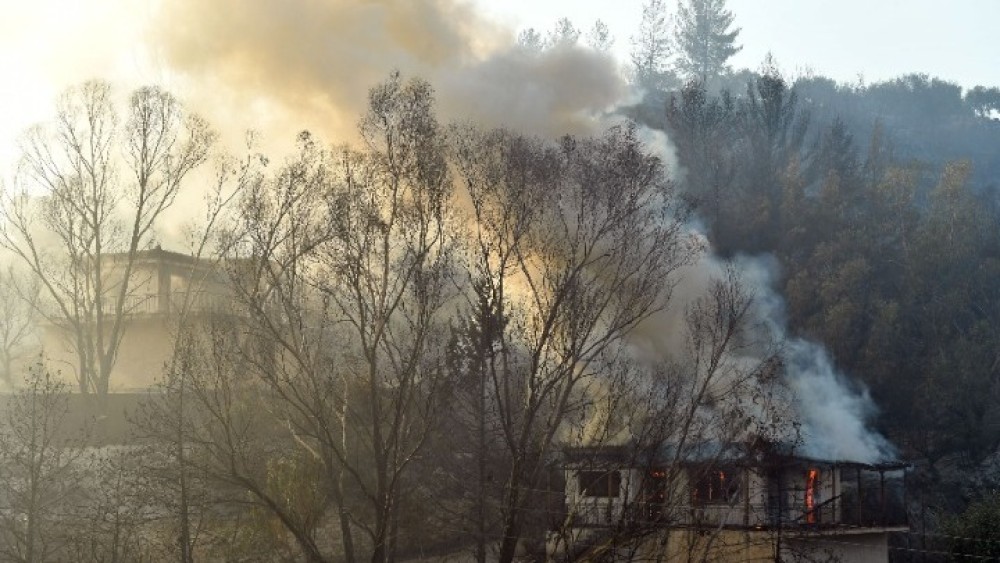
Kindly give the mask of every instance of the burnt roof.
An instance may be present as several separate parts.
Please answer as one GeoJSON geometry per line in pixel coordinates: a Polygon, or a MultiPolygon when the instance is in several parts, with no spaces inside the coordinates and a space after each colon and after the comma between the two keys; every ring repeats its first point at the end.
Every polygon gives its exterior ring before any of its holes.
{"type": "Polygon", "coordinates": [[[828,459],[800,454],[793,445],[777,443],[728,443],[707,441],[687,444],[666,443],[653,446],[640,446],[635,444],[567,447],[563,449],[561,463],[566,467],[585,465],[613,465],[638,467],[662,464],[690,464],[721,463],[757,467],[780,467],[792,465],[822,465],[832,467],[853,468],[883,472],[905,470],[911,464],[896,460],[870,462],[836,459],[828,459]]]}

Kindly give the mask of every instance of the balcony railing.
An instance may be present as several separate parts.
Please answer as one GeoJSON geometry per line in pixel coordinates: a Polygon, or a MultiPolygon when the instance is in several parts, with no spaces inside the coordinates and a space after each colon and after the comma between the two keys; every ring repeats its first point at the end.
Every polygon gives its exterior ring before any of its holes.
{"type": "MultiPolygon", "coordinates": [[[[180,291],[174,291],[166,294],[152,293],[145,293],[126,296],[123,311],[127,315],[180,314],[186,307],[189,312],[205,312],[221,310],[231,306],[231,297],[222,294],[199,291],[194,292],[180,291]]],[[[102,304],[102,309],[105,315],[114,315],[117,310],[117,299],[107,299],[102,304]]]]}
{"type": "MultiPolygon", "coordinates": [[[[160,312],[158,295],[154,293],[149,293],[145,294],[126,295],[123,310],[127,314],[151,314],[160,312]]],[[[117,309],[117,299],[103,301],[103,312],[107,315],[112,315],[116,313],[117,309]]]]}

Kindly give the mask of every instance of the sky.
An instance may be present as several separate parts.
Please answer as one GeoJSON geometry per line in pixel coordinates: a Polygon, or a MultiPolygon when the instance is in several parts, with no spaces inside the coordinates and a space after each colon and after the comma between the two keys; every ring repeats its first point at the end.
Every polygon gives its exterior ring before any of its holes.
{"type": "MultiPolygon", "coordinates": [[[[638,25],[643,0],[319,0],[238,2],[175,0],[0,0],[0,153],[0,177],[7,177],[16,153],[16,138],[23,129],[51,114],[54,97],[66,87],[97,76],[127,88],[149,83],[162,84],[184,99],[191,98],[210,121],[228,123],[234,128],[281,129],[280,125],[309,111],[342,129],[373,79],[394,65],[445,84],[444,93],[459,108],[462,96],[474,100],[484,94],[469,83],[525,71],[509,60],[477,67],[478,74],[447,72],[512,40],[517,31],[530,26],[546,32],[559,17],[568,16],[579,28],[589,29],[597,18],[607,22],[615,39],[615,54],[624,61],[630,48],[629,37],[638,25]],[[361,5],[390,3],[401,16],[376,21],[386,29],[373,33],[366,17],[338,12],[360,12],[361,5]],[[323,68],[325,56],[336,51],[338,61],[320,81],[305,75],[323,68]],[[429,4],[441,9],[427,17],[406,8],[429,4]],[[287,45],[298,41],[300,34],[313,42],[297,50],[287,45]],[[267,81],[270,74],[286,82],[282,91],[267,81]],[[270,43],[255,39],[283,26],[270,43]],[[408,35],[398,30],[418,20],[424,20],[408,35]],[[299,95],[289,96],[290,84],[302,85],[299,95]],[[230,26],[247,37],[226,37],[230,26]],[[382,32],[394,48],[381,49],[382,32]],[[330,31],[328,41],[323,34],[347,21],[352,26],[330,31]],[[354,81],[364,87],[341,88],[342,83],[354,81]],[[300,19],[288,7],[302,5],[300,19]],[[461,55],[447,54],[456,45],[461,55]],[[257,88],[269,94],[254,97],[257,88]],[[347,106],[339,115],[334,106],[347,106]],[[228,88],[239,93],[218,94],[228,88]]],[[[732,61],[736,68],[757,68],[769,51],[790,78],[810,71],[850,83],[878,81],[910,72],[922,72],[958,82],[961,86],[1000,85],[999,50],[992,33],[1000,19],[1000,0],[729,0],[744,49],[732,61]]],[[[508,91],[498,105],[497,114],[512,115],[539,100],[508,91]]],[[[559,81],[577,90],[594,87],[578,78],[587,66],[578,60],[577,75],[565,74],[559,81]]],[[[551,97],[568,93],[538,79],[531,85],[551,97]]],[[[609,91],[578,104],[600,104],[621,92],[609,91]]],[[[531,124],[538,119],[528,113],[524,122],[531,124]]],[[[554,106],[541,106],[545,112],[555,112],[554,106]]]]}
{"type": "MultiPolygon", "coordinates": [[[[957,82],[965,87],[979,85],[1000,86],[1000,46],[996,33],[1000,18],[1000,1],[991,0],[769,0],[729,0],[728,6],[735,16],[735,25],[741,29],[739,40],[744,50],[732,59],[735,68],[757,68],[768,52],[772,53],[784,72],[795,75],[808,69],[843,82],[856,83],[860,74],[868,84],[912,72],[922,72],[957,82]]],[[[561,17],[569,17],[580,28],[588,29],[597,18],[609,25],[616,39],[615,47],[620,55],[627,56],[630,36],[639,25],[643,0],[479,0],[486,11],[516,27],[533,27],[544,30],[561,17]]],[[[666,0],[669,6],[675,5],[674,0],[666,0]]]]}

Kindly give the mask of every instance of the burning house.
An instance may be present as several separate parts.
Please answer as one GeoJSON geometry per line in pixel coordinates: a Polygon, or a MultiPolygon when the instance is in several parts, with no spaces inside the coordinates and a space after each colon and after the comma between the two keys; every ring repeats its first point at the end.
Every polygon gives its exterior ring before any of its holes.
{"type": "Polygon", "coordinates": [[[575,559],[584,556],[642,555],[667,560],[747,561],[752,560],[783,561],[814,560],[817,556],[839,561],[887,561],[890,533],[907,531],[903,479],[907,465],[899,462],[872,463],[817,459],[796,454],[792,449],[779,447],[755,448],[702,444],[680,448],[666,447],[646,452],[630,446],[579,447],[566,450],[562,463],[565,479],[565,522],[569,522],[562,532],[549,534],[548,547],[552,559],[575,559]]]}

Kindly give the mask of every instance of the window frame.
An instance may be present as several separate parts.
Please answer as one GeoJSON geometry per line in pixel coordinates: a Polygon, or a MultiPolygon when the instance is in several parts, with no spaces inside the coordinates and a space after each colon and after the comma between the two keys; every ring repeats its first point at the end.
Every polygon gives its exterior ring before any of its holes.
{"type": "Polygon", "coordinates": [[[577,479],[578,495],[584,498],[619,498],[621,495],[621,471],[616,469],[610,470],[578,470],[576,475],[577,479]]]}
{"type": "Polygon", "coordinates": [[[708,506],[731,505],[742,500],[742,482],[743,472],[739,467],[725,466],[710,466],[689,471],[689,483],[692,502],[693,506],[708,506]]]}

